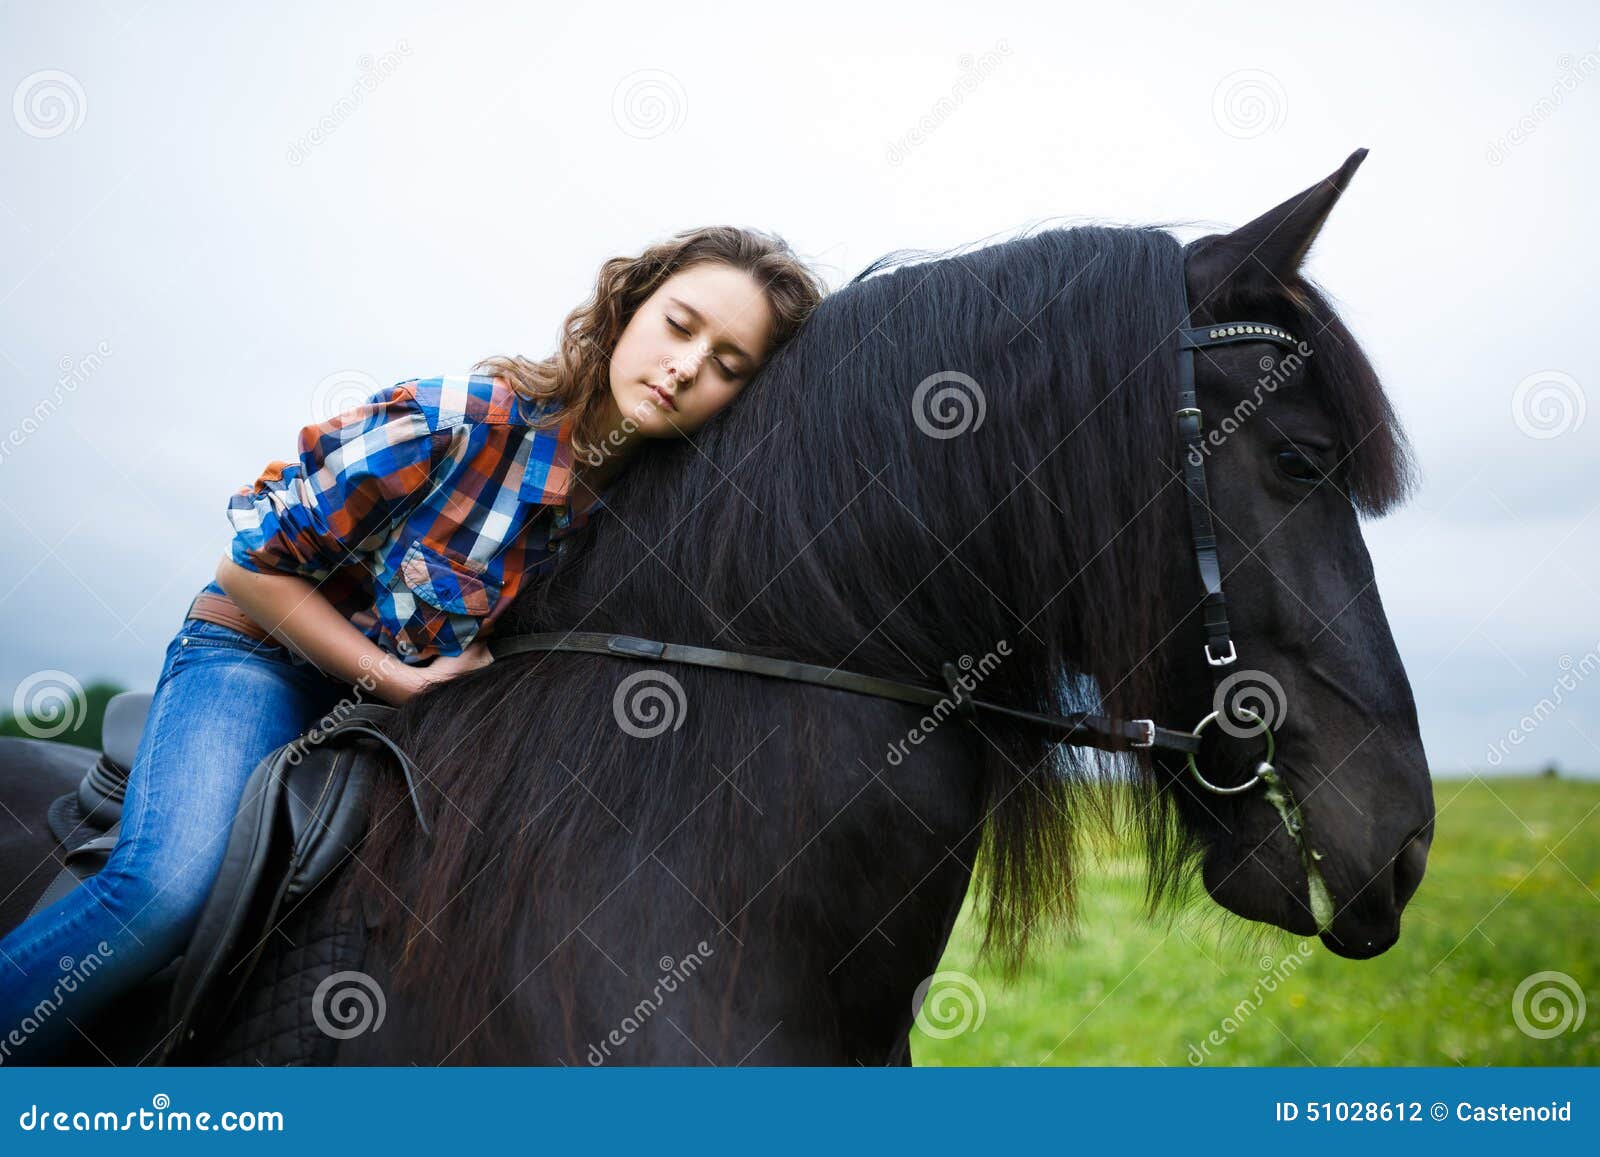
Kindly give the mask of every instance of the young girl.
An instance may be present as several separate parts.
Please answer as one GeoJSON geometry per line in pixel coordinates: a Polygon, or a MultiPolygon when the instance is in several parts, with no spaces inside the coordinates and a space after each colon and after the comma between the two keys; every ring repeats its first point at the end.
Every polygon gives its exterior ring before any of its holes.
{"type": "Polygon", "coordinates": [[[770,353],[790,337],[820,298],[819,282],[780,239],[743,229],[711,228],[684,233],[633,258],[612,258],[600,270],[594,298],[567,318],[556,355],[537,363],[519,357],[489,359],[470,377],[407,381],[301,434],[298,461],[274,464],[229,502],[233,546],[170,643],[128,783],[118,843],[101,873],[0,940],[0,1038],[27,1021],[36,1026],[4,1055],[13,1062],[47,1059],[87,1028],[89,1019],[182,952],[217,872],[245,782],[259,761],[355,693],[399,704],[430,686],[491,662],[483,638],[532,573],[552,562],[558,543],[600,510],[607,485],[647,439],[690,435],[736,397],[770,353]]]}

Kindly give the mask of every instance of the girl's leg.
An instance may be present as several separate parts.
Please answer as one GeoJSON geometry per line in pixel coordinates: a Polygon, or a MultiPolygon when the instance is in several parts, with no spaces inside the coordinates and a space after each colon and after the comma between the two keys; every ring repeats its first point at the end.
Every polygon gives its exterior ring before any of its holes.
{"type": "Polygon", "coordinates": [[[36,1063],[50,1058],[116,998],[170,962],[186,944],[217,874],[246,780],[263,757],[308,729],[350,689],[328,679],[277,644],[257,642],[218,624],[188,619],[170,645],[127,785],[119,839],[104,869],[68,895],[16,928],[0,944],[0,1062],[36,1063]]]}

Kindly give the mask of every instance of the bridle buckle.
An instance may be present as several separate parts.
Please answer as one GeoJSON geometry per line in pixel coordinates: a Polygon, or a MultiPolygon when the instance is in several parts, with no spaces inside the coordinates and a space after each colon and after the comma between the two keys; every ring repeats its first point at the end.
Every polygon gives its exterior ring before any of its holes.
{"type": "Polygon", "coordinates": [[[1204,645],[1204,650],[1207,661],[1211,666],[1225,666],[1234,662],[1237,657],[1236,649],[1233,640],[1229,638],[1226,654],[1219,657],[1214,655],[1209,642],[1204,645]]]}
{"type": "Polygon", "coordinates": [[[1130,747],[1137,749],[1149,749],[1154,747],[1156,735],[1156,725],[1153,719],[1147,718],[1129,720],[1132,725],[1143,728],[1145,733],[1143,738],[1130,740],[1130,747]]]}

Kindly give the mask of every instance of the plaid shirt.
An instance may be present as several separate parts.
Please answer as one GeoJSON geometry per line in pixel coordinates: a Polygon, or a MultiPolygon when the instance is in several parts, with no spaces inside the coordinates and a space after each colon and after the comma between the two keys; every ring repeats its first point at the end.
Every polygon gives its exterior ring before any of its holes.
{"type": "Polygon", "coordinates": [[[297,462],[272,462],[254,484],[232,495],[227,513],[234,530],[231,560],[252,571],[290,573],[306,578],[367,637],[412,665],[438,655],[457,655],[511,604],[526,575],[553,563],[560,538],[582,527],[604,501],[576,515],[565,505],[572,480],[571,424],[536,430],[532,423],[551,412],[518,396],[502,378],[470,376],[410,380],[382,391],[363,404],[300,432],[297,462]]]}

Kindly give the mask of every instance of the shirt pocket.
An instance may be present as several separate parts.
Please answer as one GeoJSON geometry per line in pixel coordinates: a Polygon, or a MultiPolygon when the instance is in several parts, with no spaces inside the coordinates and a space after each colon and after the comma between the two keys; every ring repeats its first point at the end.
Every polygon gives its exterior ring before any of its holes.
{"type": "Polygon", "coordinates": [[[401,624],[402,632],[416,648],[428,646],[442,634],[441,615],[449,620],[450,633],[462,647],[478,634],[482,619],[490,614],[500,597],[501,585],[470,563],[441,553],[417,540],[409,546],[400,563],[399,576],[418,604],[410,622],[401,624]]]}

